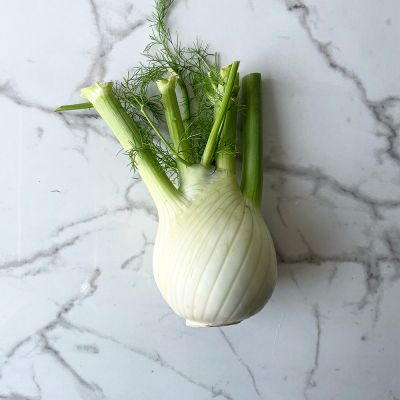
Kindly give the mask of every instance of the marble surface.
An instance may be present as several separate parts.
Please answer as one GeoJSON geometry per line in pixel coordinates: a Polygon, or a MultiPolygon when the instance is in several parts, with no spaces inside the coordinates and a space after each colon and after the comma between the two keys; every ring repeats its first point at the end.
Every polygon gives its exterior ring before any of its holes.
{"type": "Polygon", "coordinates": [[[158,294],[151,272],[152,245],[157,225],[155,210],[142,183],[134,179],[110,132],[91,112],[57,115],[51,111],[57,105],[78,99],[78,88],[98,80],[117,79],[138,61],[149,31],[145,21],[151,12],[152,2],[143,0],[7,1],[0,15],[0,118],[2,130],[0,153],[1,184],[0,209],[0,399],[17,400],[171,399],[284,400],[312,399],[400,400],[400,245],[400,51],[400,3],[395,0],[374,1],[228,0],[179,1],[170,19],[172,25],[188,43],[198,35],[222,54],[222,62],[240,58],[242,74],[254,70],[263,72],[265,104],[265,186],[263,210],[275,240],[279,258],[279,281],[271,301],[260,314],[232,328],[199,330],[188,328],[169,309],[158,294]]]}

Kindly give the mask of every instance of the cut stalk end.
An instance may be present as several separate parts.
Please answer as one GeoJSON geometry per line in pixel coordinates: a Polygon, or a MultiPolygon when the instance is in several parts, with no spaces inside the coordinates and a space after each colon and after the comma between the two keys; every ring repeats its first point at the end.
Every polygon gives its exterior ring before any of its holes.
{"type": "Polygon", "coordinates": [[[187,165],[191,165],[193,162],[193,155],[190,142],[186,136],[186,134],[175,90],[178,77],[174,75],[167,79],[162,79],[157,81],[157,86],[160,92],[169,133],[175,151],[179,156],[181,160],[177,159],[178,168],[182,177],[182,175],[184,170],[187,165]]]}
{"type": "Polygon", "coordinates": [[[98,83],[95,85],[81,89],[81,95],[92,103],[95,109],[110,128],[125,150],[129,152],[132,150],[136,151],[135,164],[142,178],[149,190],[159,210],[164,209],[168,202],[171,205],[178,204],[181,197],[178,191],[167,176],[156,159],[154,155],[145,145],[144,137],[135,123],[127,113],[113,93],[112,87],[112,83],[98,83]]]}

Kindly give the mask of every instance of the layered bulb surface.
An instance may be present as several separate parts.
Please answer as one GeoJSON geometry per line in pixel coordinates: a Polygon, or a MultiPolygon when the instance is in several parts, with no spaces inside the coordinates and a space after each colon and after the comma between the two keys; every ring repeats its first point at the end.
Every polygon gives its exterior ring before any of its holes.
{"type": "Polygon", "coordinates": [[[237,184],[235,176],[218,171],[208,170],[199,165],[189,166],[188,178],[183,191],[187,202],[173,209],[160,210],[160,218],[154,253],[154,276],[160,292],[173,311],[186,320],[187,325],[200,327],[229,325],[237,323],[259,311],[271,296],[276,280],[276,258],[272,240],[270,234],[259,209],[243,196],[237,184]]]}

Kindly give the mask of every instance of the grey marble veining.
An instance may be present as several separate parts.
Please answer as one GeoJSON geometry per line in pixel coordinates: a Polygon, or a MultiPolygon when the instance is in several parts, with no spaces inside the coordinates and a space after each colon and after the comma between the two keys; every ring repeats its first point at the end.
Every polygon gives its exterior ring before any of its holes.
{"type": "Polygon", "coordinates": [[[58,114],[52,111],[58,104],[79,100],[79,88],[99,80],[118,79],[139,61],[150,30],[146,21],[152,11],[152,1],[98,0],[64,2],[45,0],[35,2],[9,1],[0,16],[0,97],[2,136],[0,218],[0,399],[15,400],[174,399],[283,400],[312,399],[400,400],[400,319],[397,305],[400,299],[400,88],[398,40],[400,33],[400,3],[393,0],[342,1],[260,0],[178,1],[169,21],[185,41],[200,37],[221,53],[223,63],[240,58],[242,74],[256,69],[264,76],[265,164],[263,212],[275,240],[279,261],[279,280],[272,299],[263,311],[238,326],[205,330],[189,328],[163,303],[152,277],[151,260],[157,223],[156,210],[142,182],[133,176],[115,138],[92,111],[58,114]]]}

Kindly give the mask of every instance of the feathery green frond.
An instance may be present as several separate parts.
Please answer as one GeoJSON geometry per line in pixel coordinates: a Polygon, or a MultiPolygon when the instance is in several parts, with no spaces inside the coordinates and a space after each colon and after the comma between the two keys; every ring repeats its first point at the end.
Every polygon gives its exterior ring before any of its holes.
{"type": "MultiPolygon", "coordinates": [[[[217,87],[220,82],[219,74],[218,55],[210,52],[208,46],[198,39],[192,46],[184,46],[179,40],[177,36],[172,34],[167,24],[167,18],[174,0],[158,0],[150,21],[151,27],[150,41],[144,50],[145,61],[128,73],[127,77],[115,84],[115,94],[129,114],[142,129],[150,134],[149,140],[156,136],[149,127],[147,122],[141,114],[141,106],[146,109],[160,129],[167,137],[167,133],[161,99],[155,88],[155,81],[176,75],[179,90],[178,97],[185,128],[185,140],[189,140],[192,146],[194,163],[200,162],[214,119],[214,104],[219,95],[217,87]]],[[[177,168],[176,162],[172,164],[169,159],[166,165],[161,158],[162,164],[167,168],[177,168]]]]}

